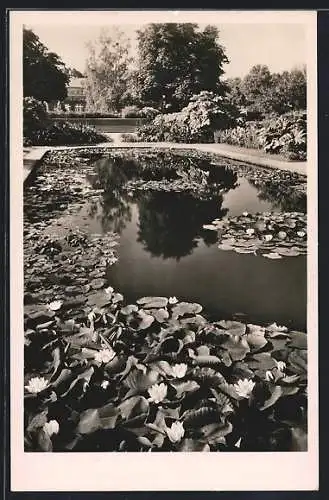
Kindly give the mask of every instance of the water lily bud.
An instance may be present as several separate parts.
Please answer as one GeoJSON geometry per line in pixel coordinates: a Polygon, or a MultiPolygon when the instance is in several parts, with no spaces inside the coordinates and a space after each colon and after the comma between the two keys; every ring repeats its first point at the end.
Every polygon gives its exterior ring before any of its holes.
{"type": "Polygon", "coordinates": [[[267,241],[271,241],[273,238],[274,237],[270,234],[266,234],[268,235],[265,235],[265,240],[267,241]]]}
{"type": "Polygon", "coordinates": [[[282,361],[277,361],[277,364],[276,362],[278,370],[282,372],[284,371],[286,367],[286,363],[282,361]]]}
{"type": "Polygon", "coordinates": [[[107,363],[111,361],[116,355],[115,351],[111,348],[112,349],[108,348],[109,349],[104,349],[100,351],[95,353],[94,358],[97,362],[103,363],[107,363]]]}
{"type": "Polygon", "coordinates": [[[177,421],[172,424],[170,428],[166,427],[166,432],[169,439],[172,443],[176,443],[180,441],[183,437],[185,433],[185,430],[182,423],[177,421]]]}
{"type": "Polygon", "coordinates": [[[172,375],[177,378],[183,378],[186,374],[187,369],[187,365],[183,363],[179,364],[175,364],[172,368],[172,375]]]}
{"type": "Polygon", "coordinates": [[[59,430],[59,424],[57,420],[50,420],[50,421],[45,423],[43,427],[44,432],[50,437],[54,434],[58,434],[59,430]]]}
{"type": "Polygon", "coordinates": [[[265,380],[268,381],[274,380],[274,376],[272,372],[269,370],[267,370],[265,374],[265,380]]]}
{"type": "Polygon", "coordinates": [[[105,381],[102,381],[101,385],[102,389],[106,390],[107,389],[109,385],[109,381],[107,380],[103,380],[105,381]]]}
{"type": "Polygon", "coordinates": [[[246,231],[247,234],[250,235],[254,234],[255,230],[252,228],[248,228],[246,231]]]}
{"type": "Polygon", "coordinates": [[[150,396],[151,397],[147,399],[151,402],[158,403],[162,402],[165,398],[167,394],[167,385],[163,383],[160,384],[155,384],[151,386],[148,390],[150,396]]]}
{"type": "Polygon", "coordinates": [[[255,385],[255,382],[246,378],[244,380],[240,379],[235,385],[234,383],[234,388],[238,395],[243,398],[247,398],[248,399],[255,385]]]}
{"type": "Polygon", "coordinates": [[[178,300],[174,295],[173,297],[169,297],[169,301],[168,299],[169,304],[173,305],[177,303],[178,301],[178,300]]]}
{"type": "Polygon", "coordinates": [[[43,377],[34,377],[30,379],[28,385],[24,387],[26,388],[28,392],[33,393],[38,393],[44,390],[48,385],[48,384],[47,380],[43,377]]]}

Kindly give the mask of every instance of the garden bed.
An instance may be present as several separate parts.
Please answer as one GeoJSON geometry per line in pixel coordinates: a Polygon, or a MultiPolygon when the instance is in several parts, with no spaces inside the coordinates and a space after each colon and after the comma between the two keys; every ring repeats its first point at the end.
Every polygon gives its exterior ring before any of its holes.
{"type": "MultiPolygon", "coordinates": [[[[273,322],[255,324],[235,317],[215,318],[200,303],[170,296],[142,296],[131,302],[109,282],[107,270],[120,260],[119,235],[112,230],[100,235],[74,227],[74,216],[87,201],[91,206],[110,193],[111,175],[100,185],[86,181],[95,172],[93,163],[107,155],[115,166],[126,154],[126,176],[116,189],[124,186],[128,193],[176,190],[198,200],[209,200],[215,192],[225,191],[223,180],[215,170],[208,171],[202,164],[209,156],[198,153],[174,152],[183,159],[178,171],[166,152],[153,151],[146,156],[149,162],[135,163],[136,158],[145,156],[145,151],[106,151],[99,148],[49,152],[33,185],[26,187],[24,200],[25,350],[25,451],[294,451],[307,449],[307,336],[304,332],[273,322]]],[[[250,239],[262,241],[261,254],[268,245],[268,253],[276,253],[284,259],[299,259],[290,250],[298,244],[300,255],[306,251],[306,185],[305,178],[286,172],[271,171],[230,164],[229,180],[234,186],[234,172],[240,171],[276,198],[279,191],[287,209],[281,219],[269,212],[266,221],[242,213],[241,219],[228,218],[228,227],[219,227],[217,221],[204,231],[213,234],[224,229],[237,248],[248,248],[250,239]],[[277,250],[286,244],[286,256],[277,250]],[[268,239],[269,230],[274,237],[268,239]]]]}

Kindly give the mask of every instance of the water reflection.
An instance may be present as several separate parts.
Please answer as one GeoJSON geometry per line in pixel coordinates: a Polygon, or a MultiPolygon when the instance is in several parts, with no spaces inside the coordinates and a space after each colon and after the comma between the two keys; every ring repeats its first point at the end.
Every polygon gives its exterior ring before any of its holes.
{"type": "Polygon", "coordinates": [[[222,209],[223,196],[217,196],[210,200],[199,200],[189,194],[181,193],[173,193],[157,192],[144,195],[138,200],[139,220],[138,241],[142,242],[145,250],[158,257],[179,259],[192,253],[193,249],[197,246],[200,235],[206,244],[215,243],[217,235],[202,229],[204,222],[215,217],[220,219],[227,214],[228,209],[222,209]]]}

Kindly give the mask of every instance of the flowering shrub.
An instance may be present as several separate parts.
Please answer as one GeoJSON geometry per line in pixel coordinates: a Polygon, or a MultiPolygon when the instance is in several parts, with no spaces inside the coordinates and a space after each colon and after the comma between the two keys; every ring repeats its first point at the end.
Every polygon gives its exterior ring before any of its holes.
{"type": "Polygon", "coordinates": [[[145,125],[138,130],[138,134],[141,140],[160,142],[180,142],[191,143],[198,142],[211,143],[214,139],[214,130],[226,128],[234,126],[238,117],[238,112],[235,107],[231,105],[222,97],[218,96],[211,92],[204,91],[199,94],[192,97],[188,105],[179,112],[156,116],[154,120],[149,124],[145,125]]]}

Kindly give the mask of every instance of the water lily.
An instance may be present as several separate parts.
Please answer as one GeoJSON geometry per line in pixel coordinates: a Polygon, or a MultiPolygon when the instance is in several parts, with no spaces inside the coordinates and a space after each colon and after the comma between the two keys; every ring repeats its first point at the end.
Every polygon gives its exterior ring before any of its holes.
{"type": "Polygon", "coordinates": [[[111,295],[113,293],[114,289],[110,286],[104,289],[104,291],[109,295],[111,295]]]}
{"type": "Polygon", "coordinates": [[[284,372],[284,371],[286,367],[286,363],[282,361],[278,361],[276,362],[278,370],[282,372],[284,372]]]}
{"type": "Polygon", "coordinates": [[[166,428],[166,432],[169,439],[172,443],[176,443],[180,441],[183,437],[185,433],[185,430],[182,423],[177,421],[172,424],[170,428],[168,427],[166,428]]]}
{"type": "Polygon", "coordinates": [[[272,240],[273,239],[273,235],[269,234],[268,234],[266,235],[265,236],[265,241],[267,241],[267,242],[272,240]]]}
{"type": "Polygon", "coordinates": [[[34,377],[30,379],[28,385],[24,387],[26,388],[28,392],[33,393],[38,393],[44,390],[48,385],[48,381],[43,377],[34,377]]]}
{"type": "Polygon", "coordinates": [[[265,380],[268,381],[274,380],[274,376],[272,372],[269,370],[267,370],[265,374],[265,380]]]}
{"type": "Polygon", "coordinates": [[[56,311],[60,309],[63,303],[63,301],[61,300],[56,300],[48,304],[48,308],[52,311],[56,311]]]}
{"type": "Polygon", "coordinates": [[[247,398],[248,399],[255,385],[255,382],[246,378],[244,380],[240,379],[235,385],[234,383],[234,388],[239,396],[243,398],[247,398]]]}
{"type": "Polygon", "coordinates": [[[151,402],[158,403],[162,402],[165,398],[167,394],[167,385],[163,383],[159,384],[155,384],[151,386],[148,390],[150,397],[148,400],[151,402]]]}
{"type": "Polygon", "coordinates": [[[168,301],[170,305],[174,305],[174,304],[178,303],[178,299],[174,296],[173,297],[169,297],[169,300],[168,301]]]}
{"type": "Polygon", "coordinates": [[[246,231],[247,234],[250,235],[254,234],[255,230],[252,228],[248,228],[246,231]]]}
{"type": "Polygon", "coordinates": [[[102,349],[102,350],[95,353],[94,357],[97,362],[103,363],[107,363],[111,361],[116,355],[115,351],[111,348],[106,348],[108,349],[102,349]]]}
{"type": "Polygon", "coordinates": [[[59,430],[59,424],[57,420],[50,420],[50,421],[45,423],[43,427],[44,432],[50,437],[54,434],[58,434],[59,430]]]}
{"type": "Polygon", "coordinates": [[[101,388],[105,390],[107,389],[109,385],[109,381],[107,380],[103,380],[101,384],[101,388]]]}
{"type": "Polygon", "coordinates": [[[186,374],[187,369],[187,365],[183,363],[179,364],[175,364],[173,367],[172,365],[172,375],[177,378],[183,378],[186,374]]]}
{"type": "Polygon", "coordinates": [[[304,237],[306,233],[303,231],[297,231],[297,235],[302,238],[303,237],[304,237]]]}
{"type": "Polygon", "coordinates": [[[278,236],[280,239],[285,239],[287,235],[288,234],[284,231],[279,231],[278,236]]]}
{"type": "Polygon", "coordinates": [[[247,216],[250,214],[246,211],[241,214],[246,217],[247,216]]]}

